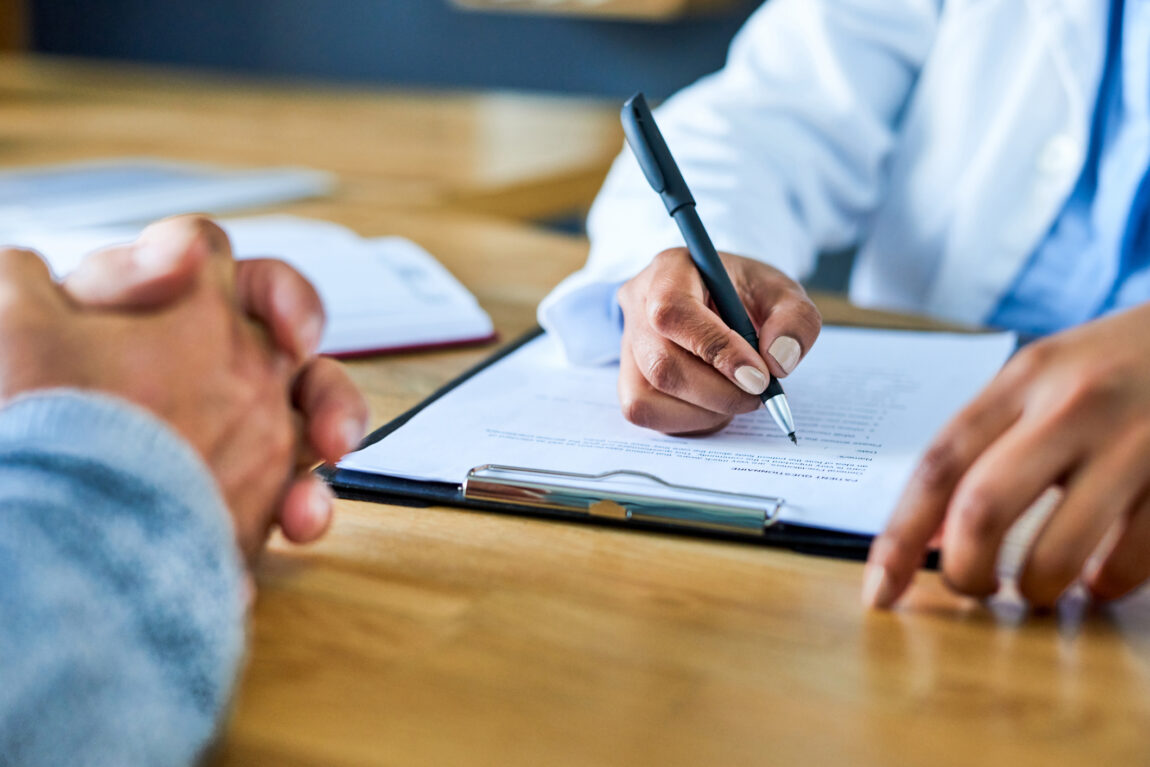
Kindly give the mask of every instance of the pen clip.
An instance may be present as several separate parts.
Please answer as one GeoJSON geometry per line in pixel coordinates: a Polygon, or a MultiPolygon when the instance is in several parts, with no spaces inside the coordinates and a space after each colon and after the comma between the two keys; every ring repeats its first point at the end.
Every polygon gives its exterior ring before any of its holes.
{"type": "Polygon", "coordinates": [[[642,93],[637,93],[624,103],[621,113],[621,119],[627,142],[652,188],[660,195],[669,214],[673,215],[681,208],[688,205],[694,205],[695,201],[658,127],[642,93]]]}

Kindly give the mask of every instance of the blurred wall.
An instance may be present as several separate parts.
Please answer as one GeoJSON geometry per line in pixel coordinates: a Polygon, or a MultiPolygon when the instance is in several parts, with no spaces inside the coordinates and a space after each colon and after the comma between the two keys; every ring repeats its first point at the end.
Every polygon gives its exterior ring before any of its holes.
{"type": "Polygon", "coordinates": [[[759,0],[740,0],[728,14],[665,24],[648,24],[541,16],[475,13],[458,10],[443,0],[31,0],[34,49],[52,53],[86,55],[218,68],[268,74],[411,85],[482,87],[547,90],[623,97],[640,88],[659,98],[721,66],[731,37],[759,0]]]}

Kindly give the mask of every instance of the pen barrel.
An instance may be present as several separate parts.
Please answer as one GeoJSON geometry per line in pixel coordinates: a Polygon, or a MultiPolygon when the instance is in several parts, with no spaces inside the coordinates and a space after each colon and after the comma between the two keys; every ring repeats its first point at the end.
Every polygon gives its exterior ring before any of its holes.
{"type": "Polygon", "coordinates": [[[683,236],[692,259],[700,274],[721,319],[747,341],[758,352],[758,337],[757,332],[724,266],[693,205],[688,204],[677,209],[672,214],[683,236]]]}
{"type": "Polygon", "coordinates": [[[762,393],[761,398],[764,402],[779,395],[784,395],[784,391],[778,379],[773,374],[769,378],[769,383],[767,389],[762,393]]]}

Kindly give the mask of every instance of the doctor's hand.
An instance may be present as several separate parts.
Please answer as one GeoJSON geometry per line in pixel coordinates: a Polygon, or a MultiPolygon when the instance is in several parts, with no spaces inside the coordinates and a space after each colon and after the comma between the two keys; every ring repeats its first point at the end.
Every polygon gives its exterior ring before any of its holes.
{"type": "Polygon", "coordinates": [[[942,572],[947,585],[963,594],[985,598],[997,590],[996,562],[1007,529],[1046,489],[1059,486],[1063,496],[1030,546],[1018,582],[1020,593],[1035,606],[1050,606],[1079,578],[1097,599],[1112,599],[1128,593],[1150,577],[1150,333],[1150,303],[1141,307],[1094,321],[1033,344],[1020,351],[978,397],[941,431],[914,473],[884,533],[873,543],[864,580],[863,602],[875,607],[890,607],[908,587],[932,539],[941,531],[942,572]]]}
{"type": "Polygon", "coordinates": [[[768,373],[781,378],[792,372],[815,341],[821,328],[821,316],[801,286],[774,268],[751,259],[724,253],[719,254],[759,334],[759,349],[755,349],[722,321],[708,300],[705,288],[686,248],[672,248],[657,255],[648,267],[621,287],[618,296],[624,319],[618,392],[623,413],[634,424],[672,434],[710,433],[727,425],[736,414],[754,411],[761,404],[758,396],[768,387],[768,373]]]}
{"type": "Polygon", "coordinates": [[[154,311],[184,300],[197,289],[210,250],[223,250],[213,256],[226,262],[233,299],[239,310],[263,329],[288,365],[297,371],[282,395],[290,402],[301,435],[296,450],[293,475],[281,493],[276,520],[287,538],[300,544],[319,538],[329,525],[333,498],[328,487],[309,470],[320,460],[333,462],[355,447],[366,430],[367,405],[342,366],[334,360],[314,356],[324,327],[324,309],[313,287],[288,264],[268,258],[232,262],[225,233],[209,221],[191,216],[167,220],[148,228],[135,243],[109,248],[90,255],[62,286],[73,300],[88,309],[154,311]]]}

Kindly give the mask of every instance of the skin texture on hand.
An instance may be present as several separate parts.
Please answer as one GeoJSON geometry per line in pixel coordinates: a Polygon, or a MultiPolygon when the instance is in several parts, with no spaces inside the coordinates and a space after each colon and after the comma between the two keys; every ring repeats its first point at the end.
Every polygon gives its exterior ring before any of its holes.
{"type": "Polygon", "coordinates": [[[873,543],[864,580],[863,603],[880,608],[891,607],[909,586],[933,538],[941,540],[942,570],[946,583],[960,593],[982,598],[993,594],[999,586],[994,567],[1007,530],[1046,489],[1060,486],[1063,496],[1032,543],[1019,577],[1019,592],[1035,606],[1052,606],[1069,585],[1080,579],[1098,600],[1123,596],[1150,578],[1150,333],[1150,304],[1081,325],[1021,349],[982,393],[940,432],[918,466],[885,530],[873,543]]]}
{"type": "Polygon", "coordinates": [[[313,356],[323,328],[322,306],[311,285],[287,265],[271,260],[233,262],[225,233],[205,218],[189,217],[162,222],[146,230],[136,243],[95,253],[61,286],[53,284],[38,256],[21,250],[0,254],[5,296],[0,301],[0,360],[23,360],[19,371],[0,370],[0,399],[47,385],[93,388],[123,397],[152,411],[182,434],[209,464],[232,511],[240,547],[250,560],[260,549],[272,524],[278,522],[288,538],[302,543],[320,536],[330,521],[332,495],[307,469],[319,459],[334,460],[356,444],[366,425],[366,404],[338,363],[313,356]],[[40,338],[44,356],[33,354],[31,338],[40,338]]]}
{"type": "Polygon", "coordinates": [[[802,288],[776,269],[754,260],[721,252],[721,258],[760,336],[757,350],[724,324],[708,301],[704,285],[685,248],[673,248],[658,254],[647,268],[620,288],[618,296],[624,319],[618,391],[623,414],[631,423],[673,434],[704,434],[724,428],[736,414],[751,412],[761,405],[758,395],[768,386],[768,373],[780,378],[789,374],[814,343],[821,328],[821,316],[802,288]]]}

